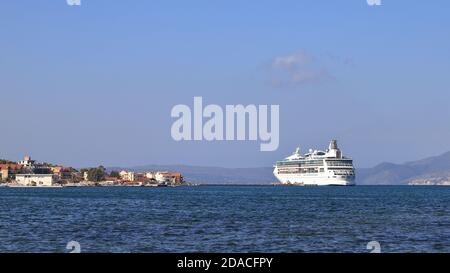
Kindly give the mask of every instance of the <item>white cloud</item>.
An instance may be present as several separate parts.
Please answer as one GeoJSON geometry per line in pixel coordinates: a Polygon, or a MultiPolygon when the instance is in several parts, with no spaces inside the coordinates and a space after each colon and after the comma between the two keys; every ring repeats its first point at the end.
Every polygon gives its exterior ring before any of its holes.
{"type": "Polygon", "coordinates": [[[371,6],[380,6],[381,4],[381,0],[367,0],[367,4],[371,6]]]}
{"type": "Polygon", "coordinates": [[[312,62],[313,61],[313,57],[302,50],[293,54],[274,58],[274,59],[272,63],[274,67],[284,68],[289,69],[294,69],[299,66],[302,65],[306,65],[312,62]]]}
{"type": "Polygon", "coordinates": [[[321,83],[334,78],[320,62],[311,54],[303,50],[298,51],[289,55],[274,57],[271,63],[271,83],[276,86],[287,86],[285,85],[298,86],[308,84],[321,83]]]}

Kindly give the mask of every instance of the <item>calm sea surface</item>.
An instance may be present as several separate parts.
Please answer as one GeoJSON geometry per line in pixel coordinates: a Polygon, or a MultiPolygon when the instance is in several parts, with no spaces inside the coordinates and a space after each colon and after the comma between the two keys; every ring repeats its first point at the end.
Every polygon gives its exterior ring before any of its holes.
{"type": "Polygon", "coordinates": [[[157,188],[62,188],[50,189],[28,188],[0,188],[0,252],[68,252],[65,247],[70,240],[80,242],[82,252],[369,252],[366,248],[368,241],[379,241],[382,252],[450,252],[450,187],[365,186],[347,187],[284,187],[262,186],[203,186],[199,187],[157,188]]]}

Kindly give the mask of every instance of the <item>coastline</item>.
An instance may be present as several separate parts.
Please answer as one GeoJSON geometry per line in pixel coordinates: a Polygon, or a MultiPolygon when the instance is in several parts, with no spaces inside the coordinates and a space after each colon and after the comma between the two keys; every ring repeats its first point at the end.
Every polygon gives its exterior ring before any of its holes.
{"type": "Polygon", "coordinates": [[[0,184],[0,188],[36,188],[43,189],[66,188],[164,188],[187,187],[274,187],[289,188],[293,187],[302,188],[343,188],[366,187],[418,187],[416,188],[425,187],[442,187],[444,188],[450,186],[445,184],[409,184],[403,185],[381,184],[358,184],[350,186],[341,186],[335,185],[323,186],[319,186],[287,184],[274,184],[228,184],[201,183],[199,184],[169,185],[64,185],[42,186],[11,185],[4,184],[0,184]]]}

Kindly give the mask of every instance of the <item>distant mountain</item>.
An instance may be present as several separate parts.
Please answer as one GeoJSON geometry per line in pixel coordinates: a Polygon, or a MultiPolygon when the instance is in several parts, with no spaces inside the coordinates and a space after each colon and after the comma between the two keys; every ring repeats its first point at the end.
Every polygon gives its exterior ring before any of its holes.
{"type": "MultiPolygon", "coordinates": [[[[442,184],[449,183],[450,179],[450,151],[439,156],[431,157],[416,161],[407,162],[403,164],[382,163],[372,168],[365,168],[357,169],[357,184],[362,185],[394,185],[421,184],[442,184]]],[[[108,168],[109,171],[114,170],[127,169],[137,171],[172,171],[181,172],[188,182],[202,184],[270,184],[277,181],[273,174],[273,167],[247,168],[232,168],[210,167],[204,167],[181,165],[147,165],[129,168],[115,167],[108,168]]]]}
{"type": "Polygon", "coordinates": [[[430,157],[422,160],[407,162],[403,164],[382,163],[372,168],[360,169],[357,170],[357,184],[368,185],[381,185],[385,184],[392,185],[421,184],[426,184],[427,181],[431,183],[433,181],[441,183],[446,181],[450,181],[450,151],[439,156],[430,157]]]}

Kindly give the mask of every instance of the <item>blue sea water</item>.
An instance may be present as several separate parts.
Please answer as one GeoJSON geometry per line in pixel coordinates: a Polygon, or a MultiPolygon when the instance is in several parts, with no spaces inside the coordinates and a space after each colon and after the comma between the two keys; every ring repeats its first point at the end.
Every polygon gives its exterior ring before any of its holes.
{"type": "Polygon", "coordinates": [[[68,252],[66,246],[69,241],[80,242],[82,252],[369,252],[366,247],[369,241],[379,241],[382,252],[450,252],[450,187],[370,186],[342,187],[285,187],[263,186],[201,186],[195,187],[157,188],[129,187],[67,188],[0,188],[0,252],[68,252]]]}

